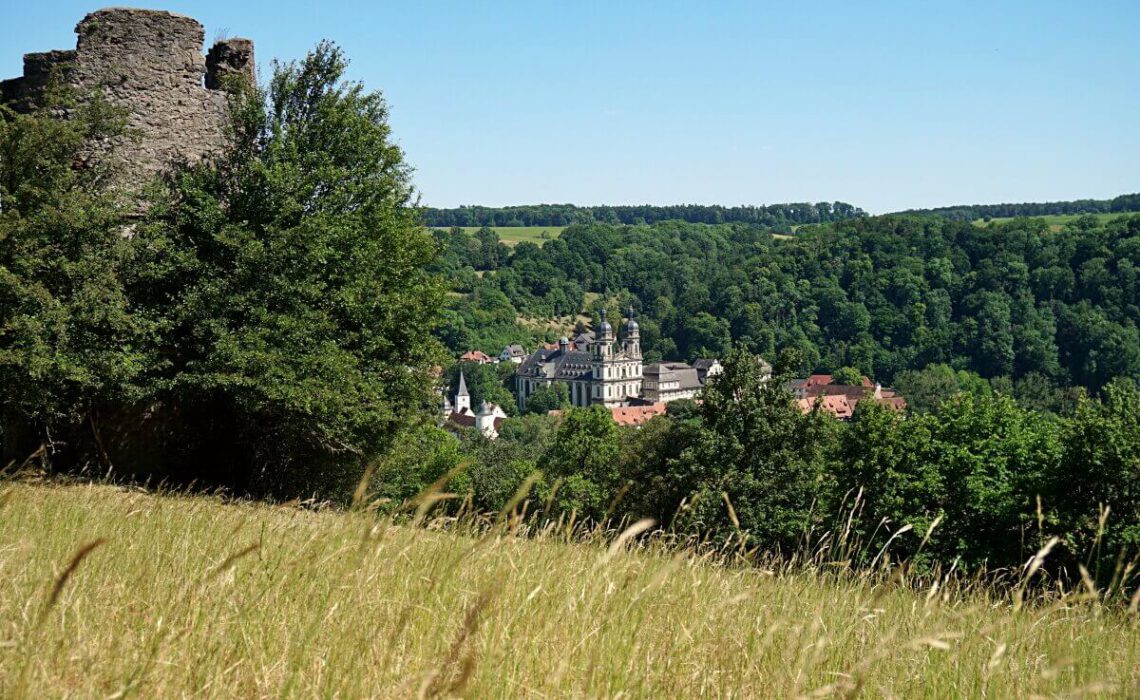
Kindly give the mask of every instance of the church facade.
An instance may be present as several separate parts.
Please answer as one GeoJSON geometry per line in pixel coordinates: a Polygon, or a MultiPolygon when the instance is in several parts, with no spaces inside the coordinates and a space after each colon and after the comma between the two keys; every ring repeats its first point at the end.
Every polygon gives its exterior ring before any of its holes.
{"type": "Polygon", "coordinates": [[[639,327],[630,308],[628,319],[622,325],[620,335],[616,336],[603,308],[600,313],[600,321],[583,349],[581,344],[571,342],[563,336],[557,349],[541,348],[524,360],[516,373],[516,391],[520,409],[525,409],[527,398],[540,388],[558,382],[568,385],[571,404],[577,407],[601,405],[611,408],[627,405],[630,400],[641,396],[644,369],[640,344],[639,327]]]}

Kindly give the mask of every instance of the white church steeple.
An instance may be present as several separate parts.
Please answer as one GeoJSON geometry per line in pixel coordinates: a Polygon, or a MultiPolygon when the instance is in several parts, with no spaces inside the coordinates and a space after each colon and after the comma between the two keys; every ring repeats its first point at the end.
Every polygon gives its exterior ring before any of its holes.
{"type": "Polygon", "coordinates": [[[464,374],[461,369],[458,389],[454,401],[454,409],[456,413],[464,414],[470,412],[471,408],[471,398],[466,385],[464,374]]]}

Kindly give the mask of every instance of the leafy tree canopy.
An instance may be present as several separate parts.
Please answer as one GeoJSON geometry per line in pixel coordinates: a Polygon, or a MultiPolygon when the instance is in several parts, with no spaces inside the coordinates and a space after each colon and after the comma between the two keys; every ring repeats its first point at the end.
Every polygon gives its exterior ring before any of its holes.
{"type": "MultiPolygon", "coordinates": [[[[52,141],[51,130],[65,129],[60,146],[37,150],[51,178],[37,194],[6,169],[0,260],[0,294],[0,345],[0,372],[15,372],[6,384],[20,389],[1,398],[6,421],[34,442],[66,441],[76,462],[91,455],[122,472],[207,481],[258,493],[343,495],[351,491],[367,462],[387,452],[400,432],[433,403],[429,368],[441,358],[432,334],[443,295],[440,283],[425,270],[437,254],[432,238],[420,227],[408,168],[391,136],[383,96],[343,79],[346,62],[339,48],[325,42],[298,63],[276,64],[266,91],[251,90],[233,96],[233,144],[215,160],[176,172],[152,200],[129,238],[122,237],[122,224],[87,184],[94,175],[68,173],[69,157],[95,118],[58,123],[43,115],[5,121],[2,153],[34,155],[37,142],[52,141]],[[38,382],[51,388],[38,405],[28,404],[38,382]]],[[[4,157],[4,168],[27,169],[23,159],[4,157]]]]}

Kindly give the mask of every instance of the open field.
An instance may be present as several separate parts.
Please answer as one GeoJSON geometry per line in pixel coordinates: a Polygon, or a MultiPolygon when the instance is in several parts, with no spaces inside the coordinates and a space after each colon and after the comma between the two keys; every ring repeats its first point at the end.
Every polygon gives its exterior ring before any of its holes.
{"type": "MultiPolygon", "coordinates": [[[[1029,217],[1027,218],[1041,219],[1045,220],[1054,231],[1060,231],[1063,226],[1070,223],[1083,216],[1091,216],[1086,214],[1084,215],[1049,215],[1038,217],[1029,217]]],[[[1119,217],[1134,215],[1126,213],[1100,213],[1090,215],[1095,217],[1102,223],[1119,217]]],[[[998,217],[991,219],[989,223],[1002,223],[1014,220],[1014,217],[998,217]]],[[[975,225],[982,226],[989,225],[983,220],[980,219],[973,222],[975,225]]]]}
{"type": "MultiPolygon", "coordinates": [[[[529,241],[541,245],[547,240],[559,237],[566,227],[554,226],[535,226],[533,227],[491,227],[505,244],[512,246],[524,241],[529,241]],[[548,234],[546,238],[542,237],[544,233],[548,234]]],[[[794,236],[788,234],[772,233],[773,238],[781,240],[792,239],[794,236]]],[[[461,227],[465,232],[472,233],[478,231],[480,227],[461,227]]]]}
{"type": "MultiPolygon", "coordinates": [[[[546,240],[558,237],[566,227],[562,226],[535,226],[531,227],[491,227],[499,236],[504,244],[513,245],[525,241],[529,241],[541,245],[546,240]],[[542,237],[545,232],[547,237],[542,237]]],[[[461,227],[468,233],[475,233],[481,227],[461,227]]]]}
{"type": "Polygon", "coordinates": [[[208,497],[161,496],[115,487],[14,484],[0,487],[0,697],[500,697],[821,697],[978,698],[1140,695],[1140,628],[1134,615],[1080,602],[1037,603],[1015,612],[1004,595],[950,581],[926,592],[823,573],[715,566],[693,555],[647,545],[566,544],[556,535],[524,540],[506,534],[469,536],[391,524],[367,515],[250,504],[226,504],[208,497]]]}

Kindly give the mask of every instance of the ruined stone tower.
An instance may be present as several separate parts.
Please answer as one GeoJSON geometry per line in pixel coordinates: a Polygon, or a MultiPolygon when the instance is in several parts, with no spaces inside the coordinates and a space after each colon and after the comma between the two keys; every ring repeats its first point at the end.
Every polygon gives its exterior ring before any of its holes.
{"type": "Polygon", "coordinates": [[[121,168],[117,184],[134,190],[175,162],[193,163],[222,147],[226,138],[227,99],[224,90],[231,76],[242,76],[252,84],[254,77],[253,43],[246,39],[230,39],[217,42],[205,57],[203,25],[189,17],[164,11],[127,8],[107,8],[88,14],[77,26],[77,48],[24,55],[24,76],[0,82],[0,99],[18,111],[28,111],[42,95],[54,71],[63,82],[79,89],[80,96],[95,88],[112,104],[127,109],[128,125],[136,137],[123,137],[113,146],[121,168]]]}

